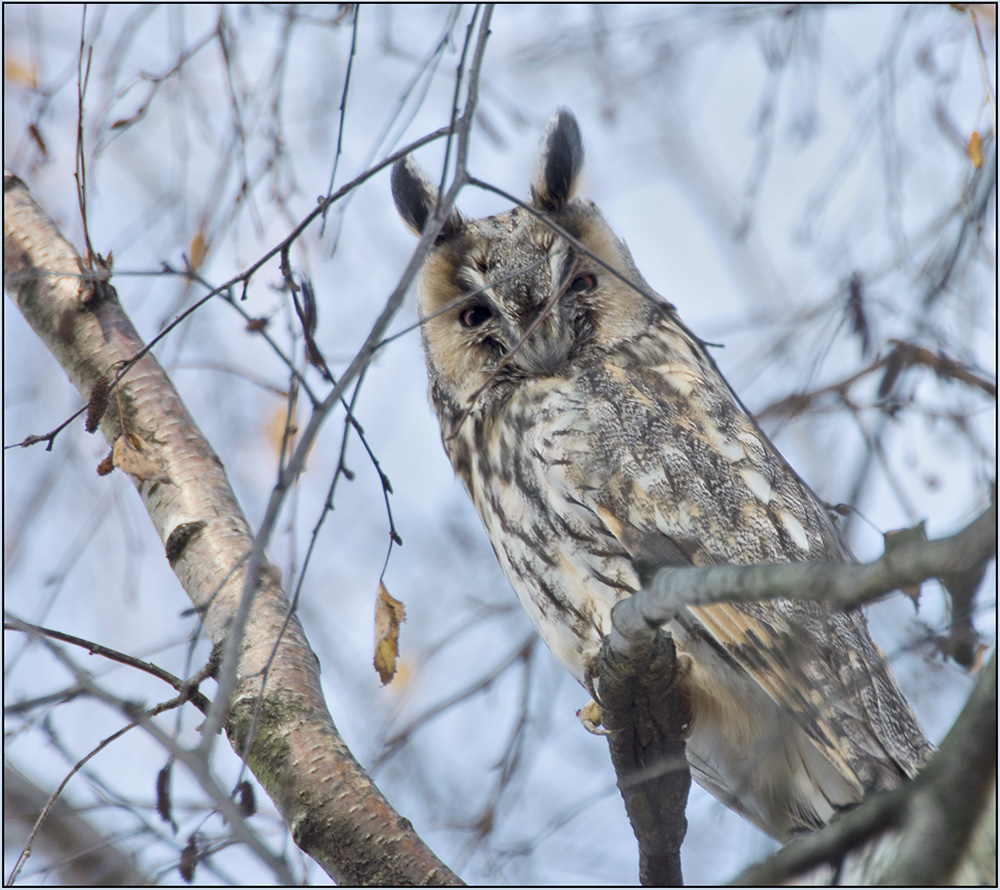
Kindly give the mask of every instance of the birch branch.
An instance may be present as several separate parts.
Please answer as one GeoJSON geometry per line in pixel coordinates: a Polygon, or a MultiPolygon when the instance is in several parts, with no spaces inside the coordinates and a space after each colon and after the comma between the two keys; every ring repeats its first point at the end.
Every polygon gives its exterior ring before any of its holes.
{"type": "MultiPolygon", "coordinates": [[[[245,635],[233,668],[233,691],[225,727],[235,751],[241,753],[259,699],[261,716],[247,762],[289,825],[297,843],[339,882],[350,884],[456,884],[459,880],[420,839],[408,821],[393,810],[342,741],[322,698],[317,661],[280,585],[278,570],[262,561],[245,635]]],[[[130,434],[148,444],[144,454],[159,467],[156,474],[133,473],[131,477],[165,548],[166,556],[217,648],[225,644],[240,603],[254,537],[229,484],[221,462],[203,436],[155,357],[146,353],[116,386],[127,431],[122,429],[118,411],[105,411],[99,428],[110,444],[130,434]]],[[[105,278],[86,271],[79,256],[29,194],[23,182],[4,171],[4,287],[86,402],[115,367],[139,354],[144,345],[105,278]]],[[[244,820],[234,800],[215,801],[232,824],[244,820]]]]}

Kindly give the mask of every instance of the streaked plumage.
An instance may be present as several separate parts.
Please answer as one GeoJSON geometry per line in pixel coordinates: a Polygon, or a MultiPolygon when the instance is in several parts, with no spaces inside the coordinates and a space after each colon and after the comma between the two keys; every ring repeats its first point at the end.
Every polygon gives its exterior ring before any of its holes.
{"type": "MultiPolygon", "coordinates": [[[[421,273],[419,307],[432,396],[447,453],[476,507],[501,565],[530,619],[553,653],[582,682],[610,624],[610,608],[639,587],[637,560],[654,559],[677,565],[850,558],[824,508],[746,413],[700,342],[681,322],[672,305],[653,293],[593,203],[571,197],[583,157],[576,120],[566,111],[556,113],[545,130],[530,205],[583,246],[583,251],[525,208],[470,222],[453,211],[421,273]]],[[[819,604],[775,602],[687,609],[668,628],[692,666],[685,679],[694,715],[687,753],[697,782],[778,839],[825,823],[838,808],[914,773],[929,747],[859,612],[833,613],[819,604]]],[[[408,158],[393,169],[393,192],[403,220],[418,234],[434,209],[434,191],[408,158]]]]}

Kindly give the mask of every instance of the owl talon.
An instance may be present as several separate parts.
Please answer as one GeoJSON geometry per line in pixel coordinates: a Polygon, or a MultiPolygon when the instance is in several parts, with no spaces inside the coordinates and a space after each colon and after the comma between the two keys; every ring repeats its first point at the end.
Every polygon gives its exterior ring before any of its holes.
{"type": "Polygon", "coordinates": [[[674,685],[683,681],[688,677],[691,672],[693,663],[691,657],[685,654],[678,653],[676,660],[676,668],[673,681],[674,685]]]}
{"type": "Polygon", "coordinates": [[[596,665],[596,660],[592,660],[586,669],[583,680],[583,684],[593,700],[591,704],[599,705],[601,699],[597,689],[597,684],[599,680],[596,665]]]}
{"type": "Polygon", "coordinates": [[[595,700],[591,700],[582,708],[575,713],[585,729],[592,734],[604,736],[611,734],[609,730],[601,726],[601,716],[600,707],[595,700]]]}

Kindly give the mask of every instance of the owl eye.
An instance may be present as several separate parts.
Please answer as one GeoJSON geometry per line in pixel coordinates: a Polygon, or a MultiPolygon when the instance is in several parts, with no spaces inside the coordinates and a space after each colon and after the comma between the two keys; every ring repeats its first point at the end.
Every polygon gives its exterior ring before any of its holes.
{"type": "Polygon", "coordinates": [[[488,306],[480,305],[473,305],[462,310],[459,316],[460,323],[465,327],[470,328],[478,327],[493,317],[494,313],[488,306]]]}
{"type": "Polygon", "coordinates": [[[570,284],[568,288],[568,292],[579,293],[583,293],[593,290],[597,284],[596,276],[590,273],[586,273],[575,278],[570,284]]]}

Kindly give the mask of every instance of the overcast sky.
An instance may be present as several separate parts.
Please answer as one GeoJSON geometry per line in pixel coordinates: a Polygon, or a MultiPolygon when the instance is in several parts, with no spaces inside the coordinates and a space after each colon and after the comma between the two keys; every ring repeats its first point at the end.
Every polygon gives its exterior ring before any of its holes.
{"type": "MultiPolygon", "coordinates": [[[[958,237],[963,190],[973,171],[963,146],[973,131],[991,131],[978,46],[968,17],[947,6],[865,6],[848,7],[517,6],[495,10],[470,153],[472,174],[525,196],[540,129],[554,107],[568,107],[578,116],[588,156],[581,187],[628,243],[644,276],[703,338],[723,345],[713,356],[750,409],[846,378],[897,337],[940,350],[995,380],[995,227],[967,241],[960,272],[938,300],[925,300],[928,278],[958,237]],[[873,345],[865,357],[845,313],[847,281],[862,276],[873,345]]],[[[206,291],[174,277],[143,275],[183,264],[198,236],[209,245],[201,273],[213,285],[229,279],[281,240],[330,188],[354,19],[332,7],[301,7],[293,24],[279,7],[88,7],[85,34],[94,56],[85,105],[89,231],[98,252],[113,251],[118,295],[140,332],[148,338],[206,291]]],[[[388,345],[367,373],[356,409],[369,445],[392,483],[391,508],[403,546],[393,550],[384,581],[406,606],[400,678],[384,690],[371,667],[373,600],[389,543],[379,477],[355,438],[347,449],[355,481],[341,483],[303,587],[302,619],[320,659],[331,713],[361,764],[375,765],[392,734],[510,659],[532,634],[445,457],[429,405],[419,336],[413,331],[388,345]]],[[[589,698],[538,644],[485,689],[426,723],[374,773],[379,786],[443,859],[469,881],[587,884],[635,881],[636,853],[603,740],[583,732],[573,713],[589,698]],[[482,839],[469,827],[493,804],[496,823],[482,839]]],[[[16,617],[64,629],[188,674],[208,657],[204,639],[189,659],[187,603],[128,479],[93,473],[108,444],[83,432],[81,420],[58,437],[54,447],[4,452],[5,605],[16,617]]],[[[794,467],[830,503],[855,500],[868,521],[851,521],[851,543],[862,559],[881,552],[882,532],[926,519],[931,537],[954,532],[984,506],[995,464],[995,406],[986,398],[923,373],[906,383],[914,405],[891,420],[874,407],[877,374],[852,391],[856,416],[832,398],[806,417],[763,424],[794,467]],[[879,433],[885,458],[870,459],[865,437],[879,433]]],[[[361,7],[334,189],[404,144],[448,123],[459,55],[473,7],[361,7]]],[[[230,307],[216,300],[175,330],[156,352],[223,461],[251,524],[258,524],[274,481],[288,370],[230,307]]],[[[5,7],[5,160],[80,250],[84,241],[73,180],[82,7],[5,7]]],[[[336,373],[346,367],[398,279],[416,243],[396,216],[383,170],[304,234],[290,259],[317,291],[318,343],[336,373]]],[[[129,849],[142,845],[141,865],[171,882],[178,849],[192,830],[226,834],[192,808],[175,839],[149,808],[164,752],[134,732],[97,757],[66,793],[129,849]]],[[[973,681],[953,664],[928,665],[914,641],[945,618],[937,585],[927,584],[918,615],[902,596],[877,607],[871,624],[934,741],[948,729],[973,681]]],[[[81,401],[9,301],[4,312],[5,446],[58,425],[81,401]]],[[[7,755],[48,789],[119,722],[114,714],[81,700],[48,711],[49,727],[14,722],[7,755]]],[[[688,882],[719,882],[773,846],[701,790],[692,790],[683,865],[688,882]]],[[[337,464],[344,418],[329,421],[269,553],[292,586],[337,464]]],[[[48,694],[71,681],[44,648],[7,635],[6,701],[48,694]]],[[[301,361],[301,344],[275,261],[253,278],[243,306],[301,361]]],[[[150,681],[75,651],[73,657],[115,691],[153,703],[167,695],[150,681]]],[[[247,853],[221,852],[199,880],[266,881],[247,853]]],[[[465,189],[458,203],[470,217],[508,209],[496,195],[465,189]]],[[[991,567],[977,624],[993,643],[996,584],[991,567]]],[[[441,141],[416,152],[423,167],[439,177],[445,147],[441,141]]],[[[416,321],[412,294],[391,327],[399,332],[416,321]]],[[[181,742],[196,744],[196,715],[184,715],[181,742]]],[[[239,764],[222,752],[216,769],[231,782],[239,764]]],[[[198,794],[178,775],[179,797],[194,805],[198,794]]],[[[265,834],[276,850],[285,842],[275,827],[265,834]]],[[[323,882],[322,872],[303,863],[309,881],[323,882]]]]}

